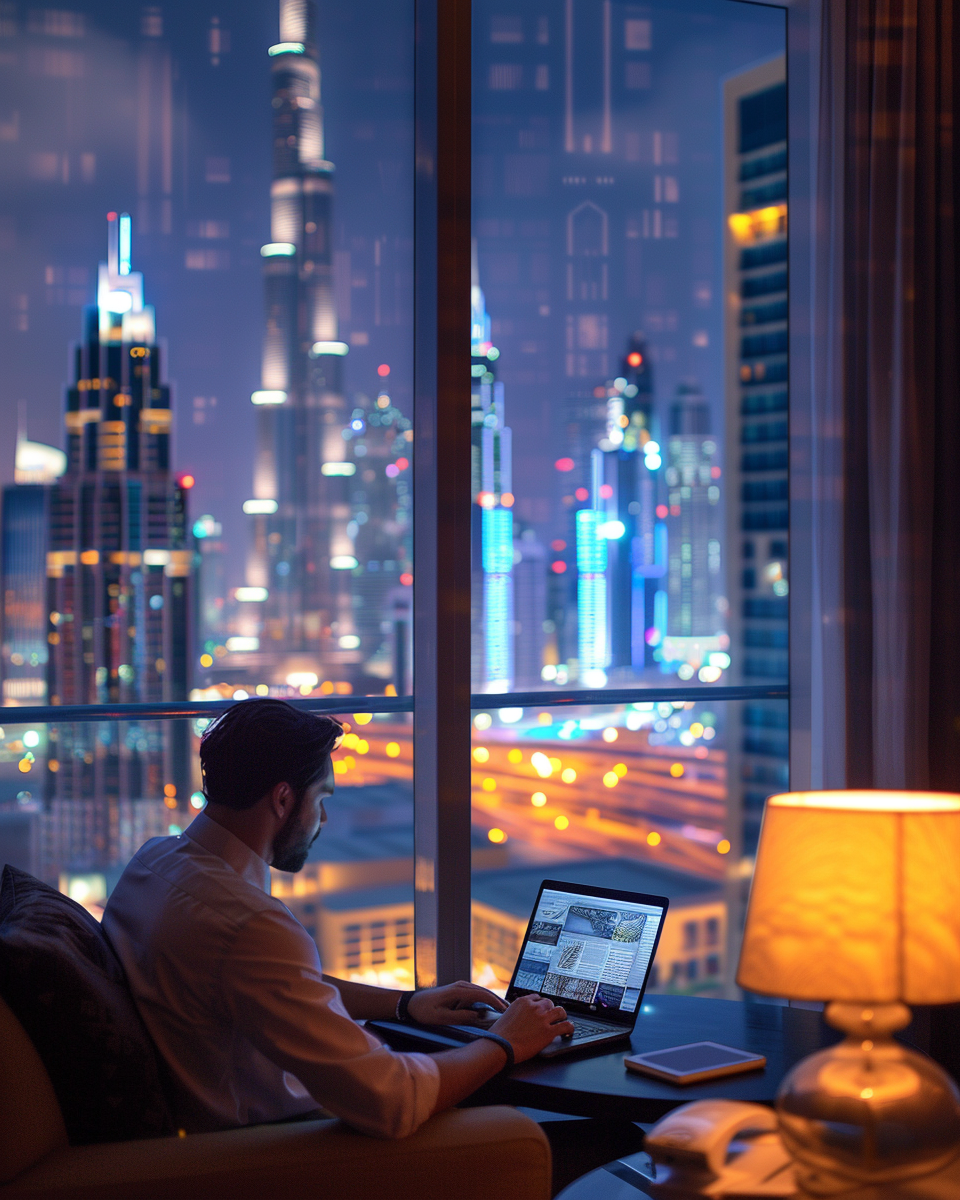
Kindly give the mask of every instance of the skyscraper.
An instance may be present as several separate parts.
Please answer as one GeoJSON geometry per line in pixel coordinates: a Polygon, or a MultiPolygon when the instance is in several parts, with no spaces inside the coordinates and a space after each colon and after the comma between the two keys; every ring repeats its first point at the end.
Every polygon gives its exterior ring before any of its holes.
{"type": "Polygon", "coordinates": [[[661,649],[664,665],[677,671],[681,679],[691,679],[696,671],[704,682],[715,682],[729,663],[721,569],[720,449],[711,431],[710,407],[696,381],[680,383],[670,409],[666,456],[668,566],[667,579],[667,626],[661,649]]]}
{"type": "MultiPolygon", "coordinates": [[[[83,336],[74,353],[74,379],[66,392],[67,472],[51,487],[46,583],[47,692],[52,705],[176,700],[187,696],[191,658],[191,594],[195,555],[186,516],[186,488],[193,480],[176,481],[170,470],[171,407],[169,385],[164,384],[153,309],[143,303],[143,276],[131,269],[131,221],[127,215],[108,214],[108,261],[100,264],[96,305],[84,310],[83,336]]],[[[107,723],[51,726],[45,785],[53,819],[49,860],[56,867],[106,867],[129,856],[143,836],[166,829],[165,819],[185,801],[189,776],[187,732],[182,723],[107,723]]]]}
{"type": "MultiPolygon", "coordinates": [[[[788,673],[788,471],[787,124],[785,62],[781,56],[730,78],[725,85],[725,205],[727,220],[724,257],[726,312],[727,411],[728,585],[733,682],[751,684],[786,682],[788,673]]],[[[730,737],[730,811],[742,809],[743,853],[754,853],[765,796],[788,787],[788,712],[781,702],[748,703],[730,737]]]]}
{"type": "Polygon", "coordinates": [[[479,639],[479,664],[475,663],[474,676],[482,681],[483,691],[509,692],[515,679],[514,625],[512,447],[512,430],[505,424],[504,385],[495,379],[499,351],[491,342],[491,325],[479,279],[474,248],[471,294],[471,365],[472,475],[474,571],[474,604],[482,603],[482,620],[472,622],[479,639]]]}
{"type": "Polygon", "coordinates": [[[358,679],[365,651],[355,625],[351,580],[358,561],[349,527],[351,515],[347,444],[341,433],[347,416],[341,383],[342,360],[349,347],[339,340],[334,299],[331,214],[334,166],[324,158],[315,4],[310,0],[280,0],[280,42],[270,48],[273,116],[273,182],[271,188],[271,240],[260,249],[264,260],[266,311],[261,386],[251,397],[259,412],[253,496],[244,509],[254,517],[254,541],[247,583],[267,589],[257,666],[275,683],[284,683],[289,672],[302,676],[304,660],[319,678],[358,679]]]}
{"type": "Polygon", "coordinates": [[[0,655],[3,705],[34,704],[43,703],[46,697],[46,668],[48,653],[45,593],[45,564],[48,532],[50,484],[64,472],[66,456],[58,449],[28,440],[22,430],[17,439],[15,455],[15,483],[3,488],[0,558],[0,593],[2,597],[2,651],[0,655]]]}

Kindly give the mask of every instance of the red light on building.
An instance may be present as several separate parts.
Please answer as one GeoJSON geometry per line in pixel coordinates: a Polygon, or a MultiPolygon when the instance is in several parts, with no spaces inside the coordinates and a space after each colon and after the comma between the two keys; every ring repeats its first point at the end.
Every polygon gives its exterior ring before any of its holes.
{"type": "Polygon", "coordinates": [[[559,574],[565,573],[567,569],[567,564],[561,560],[556,560],[551,565],[551,569],[554,573],[559,574]]]}
{"type": "Polygon", "coordinates": [[[575,490],[575,495],[576,499],[582,502],[587,500],[589,495],[588,490],[582,487],[575,490]]]}
{"type": "Polygon", "coordinates": [[[108,222],[111,222],[117,220],[117,213],[112,211],[107,213],[107,218],[108,222]]]}
{"type": "Polygon", "coordinates": [[[679,516],[681,512],[681,505],[672,505],[670,508],[670,514],[673,516],[679,516]]]}
{"type": "Polygon", "coordinates": [[[643,355],[636,351],[630,353],[627,358],[628,365],[635,368],[643,364],[643,355]]]}
{"type": "Polygon", "coordinates": [[[566,549],[567,544],[563,539],[556,539],[551,542],[551,549],[555,552],[561,552],[566,549]]]}
{"type": "Polygon", "coordinates": [[[185,489],[191,489],[195,484],[195,478],[190,474],[184,474],[179,479],[180,486],[185,489]]]}
{"type": "Polygon", "coordinates": [[[600,497],[604,499],[610,499],[613,495],[613,489],[611,485],[607,484],[603,484],[600,488],[600,497]]]}
{"type": "Polygon", "coordinates": [[[387,377],[390,373],[390,369],[389,365],[385,364],[380,364],[377,369],[377,372],[380,377],[387,377]]]}
{"type": "Polygon", "coordinates": [[[656,515],[660,520],[665,519],[669,515],[669,511],[666,505],[661,504],[656,507],[656,515]]]}
{"type": "Polygon", "coordinates": [[[555,463],[555,467],[558,471],[565,472],[573,471],[575,465],[573,459],[568,457],[559,458],[555,463]]]}
{"type": "Polygon", "coordinates": [[[711,478],[717,479],[721,477],[722,471],[719,466],[715,466],[711,468],[711,478]]]}
{"type": "Polygon", "coordinates": [[[406,470],[409,466],[409,460],[405,457],[401,457],[396,461],[396,465],[400,471],[406,470]]]}
{"type": "Polygon", "coordinates": [[[400,575],[400,583],[404,586],[411,586],[413,582],[413,578],[412,574],[405,572],[400,575]]]}

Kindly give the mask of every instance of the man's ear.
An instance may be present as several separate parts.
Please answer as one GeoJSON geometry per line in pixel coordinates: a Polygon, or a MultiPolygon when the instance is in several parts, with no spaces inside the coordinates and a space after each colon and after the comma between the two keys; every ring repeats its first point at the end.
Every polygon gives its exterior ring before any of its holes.
{"type": "Polygon", "coordinates": [[[281,782],[274,785],[269,794],[269,806],[272,813],[281,821],[285,820],[291,809],[294,799],[294,792],[287,782],[281,782]]]}

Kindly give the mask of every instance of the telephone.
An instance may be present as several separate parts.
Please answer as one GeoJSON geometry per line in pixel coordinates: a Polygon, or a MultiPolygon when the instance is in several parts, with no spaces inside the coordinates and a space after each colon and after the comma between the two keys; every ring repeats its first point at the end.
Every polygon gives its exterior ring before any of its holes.
{"type": "Polygon", "coordinates": [[[683,1105],[658,1122],[647,1135],[645,1149],[656,1165],[656,1180],[644,1186],[650,1195],[658,1200],[691,1200],[695,1197],[713,1197],[725,1200],[750,1200],[761,1197],[793,1197],[797,1195],[793,1164],[780,1139],[775,1113],[764,1106],[724,1100],[705,1100],[683,1105]]]}

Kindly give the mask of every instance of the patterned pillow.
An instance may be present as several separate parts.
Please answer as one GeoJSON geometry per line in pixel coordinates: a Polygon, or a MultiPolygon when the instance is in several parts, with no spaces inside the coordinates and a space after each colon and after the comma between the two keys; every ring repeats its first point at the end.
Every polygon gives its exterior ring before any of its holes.
{"type": "Polygon", "coordinates": [[[31,1038],[51,1078],[72,1145],[170,1135],[175,1130],[163,1091],[157,1055],[137,1012],[119,962],[97,923],[80,905],[25,872],[6,865],[0,883],[0,992],[31,1038]]]}

